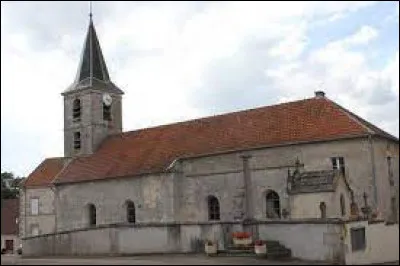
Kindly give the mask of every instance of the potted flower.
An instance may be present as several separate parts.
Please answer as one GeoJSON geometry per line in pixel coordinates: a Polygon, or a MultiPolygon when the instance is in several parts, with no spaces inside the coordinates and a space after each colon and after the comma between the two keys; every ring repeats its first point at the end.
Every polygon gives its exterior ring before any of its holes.
{"type": "Polygon", "coordinates": [[[259,255],[265,255],[267,252],[266,243],[261,240],[256,240],[255,242],[254,249],[256,254],[259,255]]]}
{"type": "Polygon", "coordinates": [[[233,236],[233,241],[234,245],[249,245],[253,242],[252,241],[250,233],[246,232],[234,232],[232,236],[233,236]]]}
{"type": "Polygon", "coordinates": [[[214,243],[214,242],[210,240],[206,240],[205,243],[205,253],[208,255],[216,254],[217,252],[217,243],[214,243]]]}

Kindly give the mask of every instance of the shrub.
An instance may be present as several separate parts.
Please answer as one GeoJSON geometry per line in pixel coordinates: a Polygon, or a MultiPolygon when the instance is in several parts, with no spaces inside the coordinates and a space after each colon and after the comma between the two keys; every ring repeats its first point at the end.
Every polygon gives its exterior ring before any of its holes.
{"type": "Polygon", "coordinates": [[[21,255],[22,253],[22,248],[18,248],[17,250],[17,254],[21,255]]]}
{"type": "Polygon", "coordinates": [[[1,250],[1,254],[5,254],[6,250],[7,249],[3,248],[1,250]]]}

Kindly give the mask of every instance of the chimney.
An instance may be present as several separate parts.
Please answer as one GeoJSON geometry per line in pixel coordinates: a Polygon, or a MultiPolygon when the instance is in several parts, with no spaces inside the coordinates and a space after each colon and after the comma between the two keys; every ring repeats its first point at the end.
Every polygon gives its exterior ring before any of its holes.
{"type": "Polygon", "coordinates": [[[318,98],[324,98],[325,96],[325,92],[321,91],[315,91],[315,97],[318,98]]]}

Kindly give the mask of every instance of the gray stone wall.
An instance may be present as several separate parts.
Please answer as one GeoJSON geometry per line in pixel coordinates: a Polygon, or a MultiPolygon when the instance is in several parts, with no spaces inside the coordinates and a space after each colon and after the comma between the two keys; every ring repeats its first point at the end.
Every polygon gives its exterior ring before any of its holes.
{"type": "Polygon", "coordinates": [[[57,186],[57,195],[56,199],[57,213],[57,230],[60,231],[88,227],[88,203],[95,204],[97,217],[96,218],[97,224],[104,224],[123,223],[127,221],[126,206],[125,204],[127,200],[131,200],[135,204],[136,222],[166,222],[174,220],[173,207],[173,175],[169,174],[161,174],[163,175],[140,176],[102,181],[78,183],[74,184],[57,186]]]}
{"type": "MultiPolygon", "coordinates": [[[[391,217],[391,198],[394,197],[396,198],[396,205],[398,211],[399,201],[399,147],[398,143],[397,143],[380,138],[375,138],[373,139],[375,163],[377,185],[378,207],[379,212],[382,214],[383,218],[388,219],[391,217]],[[394,184],[390,186],[389,177],[389,172],[387,160],[388,155],[392,156],[391,162],[394,184]]],[[[399,213],[397,210],[397,214],[399,213]]],[[[397,221],[399,220],[397,217],[397,221]]]]}
{"type": "Polygon", "coordinates": [[[315,224],[300,223],[298,224],[267,224],[259,225],[258,231],[260,239],[269,240],[276,240],[292,250],[292,256],[301,259],[323,261],[340,261],[344,258],[342,242],[340,238],[343,226],[339,224],[331,224],[327,223],[315,224]]]}
{"type": "Polygon", "coordinates": [[[52,189],[48,187],[49,188],[31,188],[23,190],[20,190],[20,210],[19,227],[19,231],[20,237],[25,237],[31,235],[33,226],[39,226],[39,234],[46,234],[55,232],[55,220],[54,197],[54,193],[52,189]],[[31,208],[31,199],[38,199],[39,205],[38,211],[38,215],[33,215],[31,208]]]}
{"type": "Polygon", "coordinates": [[[82,154],[90,154],[97,149],[106,136],[117,133],[122,132],[122,99],[121,95],[111,94],[113,100],[111,108],[112,121],[107,121],[103,120],[103,111],[102,92],[88,89],[64,96],[64,150],[65,156],[70,156],[82,154]],[[81,102],[81,122],[74,122],[73,117],[73,101],[77,98],[79,98],[81,102]],[[79,131],[81,132],[81,148],[79,152],[76,152],[73,147],[74,132],[79,131]]]}
{"type": "MultiPolygon", "coordinates": [[[[286,189],[288,168],[293,171],[296,158],[303,164],[305,170],[321,170],[332,169],[331,157],[344,157],[346,170],[346,177],[354,191],[355,199],[359,206],[363,206],[363,194],[365,190],[371,196],[373,189],[370,151],[368,139],[364,138],[342,140],[268,148],[245,152],[251,156],[250,164],[252,183],[252,192],[250,196],[253,203],[253,216],[258,219],[265,219],[265,195],[268,190],[275,190],[279,195],[282,208],[290,209],[289,198],[286,189]]],[[[241,156],[243,152],[224,154],[206,157],[182,160],[182,185],[180,221],[204,221],[207,217],[207,210],[206,199],[209,194],[215,194],[220,201],[222,220],[233,220],[239,217],[243,208],[244,196],[243,167],[241,156]]],[[[382,173],[382,169],[378,168],[377,172],[382,173]]]]}

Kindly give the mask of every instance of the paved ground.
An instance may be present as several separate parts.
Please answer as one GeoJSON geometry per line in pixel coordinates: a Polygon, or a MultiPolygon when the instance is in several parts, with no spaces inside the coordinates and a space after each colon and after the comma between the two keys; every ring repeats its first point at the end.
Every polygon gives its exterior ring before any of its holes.
{"type": "MultiPolygon", "coordinates": [[[[58,258],[54,257],[42,258],[21,258],[20,256],[10,255],[1,255],[1,265],[329,265],[328,263],[314,262],[307,262],[294,260],[284,261],[276,261],[252,257],[208,257],[204,255],[161,255],[126,257],[106,257],[84,258],[80,257],[58,258]]],[[[380,265],[399,265],[398,261],[394,263],[386,263],[380,265]]]]}
{"type": "MultiPolygon", "coordinates": [[[[74,265],[294,265],[309,265],[309,262],[295,261],[292,260],[288,261],[275,261],[252,257],[208,257],[205,255],[166,255],[146,256],[124,257],[107,257],[85,258],[75,257],[65,258],[57,258],[53,257],[45,258],[21,258],[20,256],[6,255],[1,255],[1,265],[67,265],[65,264],[74,265]]],[[[323,265],[323,263],[312,263],[316,265],[323,265]]]]}

